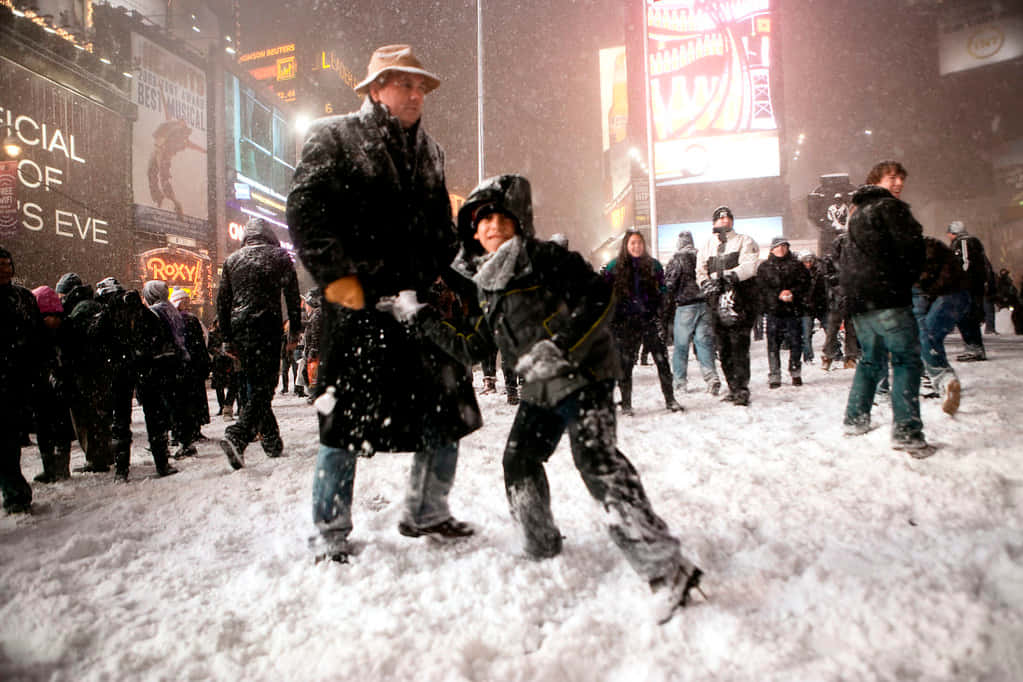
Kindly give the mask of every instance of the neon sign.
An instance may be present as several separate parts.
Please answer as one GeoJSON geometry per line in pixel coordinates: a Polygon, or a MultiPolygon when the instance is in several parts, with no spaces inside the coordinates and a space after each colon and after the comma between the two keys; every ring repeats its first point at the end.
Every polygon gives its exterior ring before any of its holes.
{"type": "Polygon", "coordinates": [[[161,280],[166,282],[173,288],[184,288],[189,290],[194,303],[201,304],[212,287],[212,274],[209,258],[200,254],[176,248],[164,248],[148,251],[140,255],[139,264],[143,280],[161,280]]]}

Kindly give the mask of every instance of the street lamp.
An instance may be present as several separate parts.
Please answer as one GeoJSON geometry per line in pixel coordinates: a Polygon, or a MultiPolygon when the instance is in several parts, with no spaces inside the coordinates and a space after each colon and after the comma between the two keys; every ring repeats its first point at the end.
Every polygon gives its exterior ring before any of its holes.
{"type": "Polygon", "coordinates": [[[7,129],[7,134],[3,141],[3,147],[7,157],[12,159],[18,157],[21,153],[22,149],[19,141],[12,133],[9,127],[7,129]]]}

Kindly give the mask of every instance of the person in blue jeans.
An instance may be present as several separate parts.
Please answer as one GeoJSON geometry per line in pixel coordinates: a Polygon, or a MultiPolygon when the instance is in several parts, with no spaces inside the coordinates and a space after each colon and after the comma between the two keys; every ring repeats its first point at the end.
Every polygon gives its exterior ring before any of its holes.
{"type": "Polygon", "coordinates": [[[849,393],[843,422],[847,435],[854,436],[871,430],[870,414],[878,384],[882,377],[884,355],[890,354],[892,369],[892,444],[895,449],[905,451],[918,458],[932,454],[933,450],[925,440],[919,404],[919,393],[922,368],[919,333],[912,309],[912,288],[923,268],[925,252],[921,225],[915,220],[908,205],[899,199],[906,176],[905,168],[898,161],[883,161],[872,167],[865,184],[853,194],[847,242],[841,251],[839,274],[861,348],[861,355],[849,393]]]}
{"type": "Polygon", "coordinates": [[[921,348],[921,358],[926,374],[930,379],[934,388],[941,397],[943,411],[951,415],[959,409],[961,388],[959,379],[949,363],[944,344],[945,337],[970,313],[971,299],[967,280],[953,251],[940,240],[925,236],[925,265],[919,281],[913,286],[913,311],[918,323],[921,348]]]}
{"type": "Polygon", "coordinates": [[[708,392],[717,396],[722,386],[715,367],[715,344],[711,316],[704,295],[696,282],[696,269],[697,253],[691,232],[682,230],[677,239],[677,250],[665,269],[666,299],[669,303],[667,319],[663,323],[671,327],[672,335],[665,334],[665,338],[673,337],[672,367],[675,391],[684,393],[687,389],[687,368],[691,344],[694,348],[708,392]]]}

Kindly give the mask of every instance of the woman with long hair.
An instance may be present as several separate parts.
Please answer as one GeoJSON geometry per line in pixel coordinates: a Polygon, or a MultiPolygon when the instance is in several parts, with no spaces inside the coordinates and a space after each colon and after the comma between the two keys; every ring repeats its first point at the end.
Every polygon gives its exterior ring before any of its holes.
{"type": "Polygon", "coordinates": [[[673,379],[664,342],[659,335],[662,301],[665,289],[662,265],[648,253],[644,236],[639,231],[628,231],[623,240],[618,256],[604,267],[604,277],[611,282],[617,304],[611,328],[619,349],[623,377],[618,381],[621,398],[621,410],[624,415],[632,415],[632,373],[641,344],[650,350],[656,366],[667,409],[674,411],[683,411],[673,394],[673,379]]]}

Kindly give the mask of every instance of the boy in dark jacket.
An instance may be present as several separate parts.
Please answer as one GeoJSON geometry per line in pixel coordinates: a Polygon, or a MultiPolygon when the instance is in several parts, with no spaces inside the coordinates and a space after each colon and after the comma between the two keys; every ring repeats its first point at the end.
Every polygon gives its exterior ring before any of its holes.
{"type": "Polygon", "coordinates": [[[858,435],[870,431],[870,413],[877,385],[885,372],[884,355],[890,353],[893,372],[891,396],[893,417],[892,442],[895,449],[907,451],[916,458],[929,456],[933,451],[924,438],[919,402],[919,392],[922,368],[918,330],[912,310],[912,286],[919,278],[924,258],[922,227],[914,218],[908,205],[899,199],[906,175],[905,169],[897,161],[882,161],[872,169],[865,184],[854,193],[847,241],[840,254],[840,284],[847,297],[862,352],[848,397],[844,423],[847,435],[858,435]]]}
{"type": "Polygon", "coordinates": [[[766,333],[769,368],[769,388],[774,389],[781,387],[780,351],[783,340],[787,340],[789,351],[788,369],[793,386],[801,386],[802,320],[809,288],[809,273],[790,251],[789,243],[783,236],[772,239],[769,258],[758,266],[756,280],[760,288],[763,309],[767,317],[766,333]]]}
{"type": "Polygon", "coordinates": [[[653,510],[634,467],[617,448],[612,390],[621,368],[607,324],[614,304],[610,288],[578,254],[534,237],[529,181],[514,174],[489,179],[476,188],[458,214],[458,230],[461,249],[452,267],[475,284],[483,313],[471,328],[460,333],[431,311],[418,315],[419,326],[430,338],[467,364],[497,345],[524,379],[520,402],[503,457],[506,492],[512,517],[520,525],[527,555],[539,559],[557,556],[563,540],[551,513],[549,484],[543,468],[567,428],[574,461],[590,493],[606,510],[611,537],[635,570],[648,581],[655,594],[658,619],[663,622],[689,600],[691,590],[699,584],[701,571],[681,555],[679,542],[653,510]]]}

